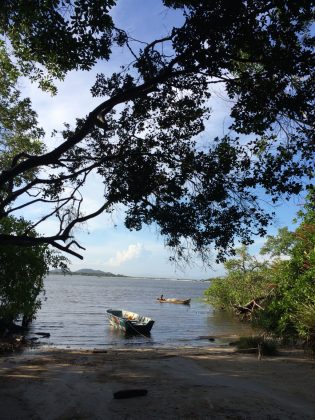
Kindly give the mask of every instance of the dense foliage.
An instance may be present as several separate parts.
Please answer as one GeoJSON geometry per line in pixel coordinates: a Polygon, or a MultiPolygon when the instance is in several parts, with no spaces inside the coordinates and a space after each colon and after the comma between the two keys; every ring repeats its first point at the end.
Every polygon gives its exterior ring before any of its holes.
{"type": "MultiPolygon", "coordinates": [[[[77,251],[78,243],[72,239],[74,227],[104,212],[110,213],[120,204],[126,209],[125,223],[128,228],[138,230],[145,224],[157,224],[168,245],[183,259],[190,250],[198,252],[206,259],[211,245],[215,246],[218,262],[233,251],[235,237],[249,244],[253,234],[263,235],[271,218],[259,205],[256,192],[262,189],[275,201],[282,195],[289,196],[300,192],[313,178],[314,143],[312,130],[314,125],[314,55],[310,28],[314,11],[314,1],[239,0],[179,1],[164,0],[164,7],[176,8],[182,12],[184,22],[181,27],[171,27],[158,39],[138,42],[123,28],[118,28],[112,18],[115,1],[83,0],[41,1],[6,1],[0,11],[0,30],[6,51],[0,62],[0,67],[9,61],[21,74],[39,82],[41,88],[56,92],[53,86],[54,78],[62,79],[72,69],[90,69],[97,60],[109,60],[114,47],[120,46],[130,51],[125,65],[110,75],[99,73],[91,90],[92,95],[100,98],[100,105],[87,115],[79,118],[75,127],[67,127],[62,134],[63,141],[53,150],[14,151],[14,156],[0,161],[0,217],[4,220],[22,208],[32,207],[40,203],[44,215],[35,223],[40,223],[54,216],[60,222],[55,234],[30,238],[24,231],[17,234],[0,234],[0,243],[24,246],[46,243],[80,257],[77,251]],[[202,148],[197,136],[205,130],[205,122],[211,114],[209,103],[213,86],[219,84],[233,103],[230,115],[233,121],[228,136],[209,140],[202,148]],[[95,172],[102,178],[104,192],[98,210],[82,215],[82,188],[95,172]]],[[[5,127],[5,108],[0,113],[0,127],[5,127]]]]}
{"type": "MultiPolygon", "coordinates": [[[[10,329],[16,321],[21,320],[24,328],[33,319],[41,304],[40,293],[43,292],[43,279],[48,272],[50,266],[64,268],[66,262],[65,258],[50,250],[46,244],[29,247],[9,246],[0,246],[0,331],[4,329],[10,329]]],[[[23,219],[13,219],[11,216],[0,223],[0,232],[8,234],[17,234],[30,228],[31,224],[23,219]]],[[[31,229],[28,233],[30,237],[36,236],[35,231],[31,229]]]]}
{"type": "Polygon", "coordinates": [[[215,307],[231,308],[235,305],[244,305],[252,299],[264,298],[262,305],[264,309],[253,312],[252,319],[256,324],[280,336],[301,337],[309,341],[314,345],[315,341],[315,196],[311,194],[304,210],[299,213],[298,217],[301,223],[294,232],[290,232],[286,229],[281,229],[276,237],[269,236],[260,253],[264,255],[268,254],[270,258],[266,261],[255,264],[256,259],[248,254],[244,248],[238,251],[239,258],[225,262],[227,277],[212,279],[210,288],[205,292],[208,299],[215,307]]]}
{"type": "Polygon", "coordinates": [[[226,277],[220,277],[211,279],[211,287],[205,293],[210,303],[214,306],[223,309],[230,309],[237,304],[244,305],[248,302],[265,294],[266,290],[266,276],[269,266],[267,262],[260,262],[254,257],[249,254],[246,245],[236,250],[236,258],[227,260],[224,264],[227,273],[226,277]]]}
{"type": "MultiPolygon", "coordinates": [[[[18,81],[21,74],[18,67],[14,64],[5,46],[5,42],[0,40],[0,152],[0,170],[10,166],[19,159],[23,157],[25,158],[34,154],[39,154],[45,152],[45,147],[43,142],[44,132],[38,125],[36,113],[32,110],[30,99],[21,97],[21,93],[18,87],[18,81]]],[[[15,181],[16,185],[19,186],[33,179],[37,171],[35,168],[20,175],[15,181]]]]}
{"type": "Polygon", "coordinates": [[[115,5],[115,0],[67,0],[57,1],[51,0],[39,3],[35,0],[22,1],[18,0],[1,1],[0,20],[0,34],[5,35],[13,49],[15,58],[20,71],[34,81],[38,81],[41,88],[53,92],[57,92],[53,82],[55,78],[63,78],[68,71],[75,69],[90,69],[95,64],[97,59],[109,57],[112,40],[112,30],[113,24],[112,19],[108,13],[110,8],[115,5]]]}

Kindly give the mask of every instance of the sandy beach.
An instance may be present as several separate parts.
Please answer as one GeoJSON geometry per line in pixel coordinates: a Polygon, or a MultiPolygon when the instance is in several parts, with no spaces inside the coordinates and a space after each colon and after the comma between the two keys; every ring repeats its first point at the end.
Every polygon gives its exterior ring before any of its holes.
{"type": "Polygon", "coordinates": [[[157,349],[92,351],[45,349],[0,357],[0,420],[15,419],[63,419],[225,419],[315,419],[315,361],[306,357],[301,353],[290,351],[282,352],[278,357],[264,357],[260,360],[254,355],[235,353],[233,348],[187,348],[165,349],[157,349]],[[116,391],[138,389],[147,390],[147,395],[124,399],[116,399],[112,396],[116,391]]]}

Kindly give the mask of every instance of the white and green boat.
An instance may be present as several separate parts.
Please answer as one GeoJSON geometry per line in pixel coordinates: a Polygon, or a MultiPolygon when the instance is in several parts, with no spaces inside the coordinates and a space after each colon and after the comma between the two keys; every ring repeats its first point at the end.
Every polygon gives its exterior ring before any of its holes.
{"type": "Polygon", "coordinates": [[[119,329],[129,334],[149,334],[153,326],[154,322],[151,318],[142,316],[133,312],[128,311],[124,310],[120,310],[108,309],[107,314],[109,318],[110,324],[114,327],[119,329]]]}

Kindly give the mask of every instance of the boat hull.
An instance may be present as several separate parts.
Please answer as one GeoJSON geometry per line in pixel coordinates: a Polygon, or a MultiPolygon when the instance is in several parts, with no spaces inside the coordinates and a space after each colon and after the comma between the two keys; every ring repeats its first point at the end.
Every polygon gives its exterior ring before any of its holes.
{"type": "Polygon", "coordinates": [[[154,320],[147,317],[140,316],[140,315],[129,311],[119,310],[115,310],[109,309],[111,310],[107,310],[107,315],[109,319],[110,324],[115,328],[119,329],[127,334],[141,334],[145,335],[149,334],[154,324],[154,320]]]}
{"type": "Polygon", "coordinates": [[[166,299],[162,299],[158,298],[157,301],[159,301],[161,303],[169,303],[180,304],[184,304],[189,305],[191,300],[191,299],[182,300],[180,299],[172,298],[166,299]]]}

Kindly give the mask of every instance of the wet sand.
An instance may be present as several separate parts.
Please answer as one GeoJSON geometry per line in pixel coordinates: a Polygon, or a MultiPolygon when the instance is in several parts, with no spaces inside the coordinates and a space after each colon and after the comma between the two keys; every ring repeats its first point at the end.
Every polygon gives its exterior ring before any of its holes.
{"type": "Polygon", "coordinates": [[[291,351],[283,352],[278,357],[264,357],[259,361],[256,355],[236,354],[232,348],[194,348],[158,349],[154,348],[137,350],[113,349],[103,352],[48,349],[0,357],[0,420],[39,419],[47,420],[54,419],[66,420],[75,419],[137,419],[270,419],[315,419],[315,361],[306,357],[301,353],[291,351]],[[113,399],[113,393],[125,389],[146,389],[148,395],[125,399],[113,399]]]}

